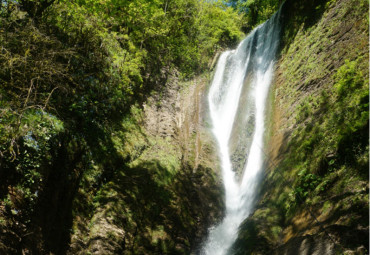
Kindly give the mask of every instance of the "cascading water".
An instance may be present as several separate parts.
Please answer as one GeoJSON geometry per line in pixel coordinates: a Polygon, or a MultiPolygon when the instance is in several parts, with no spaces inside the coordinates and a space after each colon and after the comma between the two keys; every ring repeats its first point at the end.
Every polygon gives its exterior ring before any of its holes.
{"type": "Polygon", "coordinates": [[[220,57],[217,65],[215,75],[210,89],[209,96],[210,113],[213,124],[213,132],[218,142],[221,161],[222,174],[225,190],[226,214],[222,222],[217,226],[210,229],[209,235],[201,253],[208,255],[221,255],[226,254],[238,235],[238,229],[243,220],[249,215],[252,209],[259,174],[262,170],[263,156],[262,150],[265,126],[264,122],[266,101],[273,72],[274,59],[279,44],[280,30],[280,9],[272,18],[252,31],[239,45],[236,50],[224,52],[220,57]],[[248,152],[243,154],[243,172],[239,181],[236,174],[230,155],[230,148],[231,138],[237,139],[244,136],[239,131],[246,133],[245,129],[236,128],[236,120],[248,118],[252,120],[253,131],[248,152]],[[242,102],[246,99],[249,103],[242,102]]]}

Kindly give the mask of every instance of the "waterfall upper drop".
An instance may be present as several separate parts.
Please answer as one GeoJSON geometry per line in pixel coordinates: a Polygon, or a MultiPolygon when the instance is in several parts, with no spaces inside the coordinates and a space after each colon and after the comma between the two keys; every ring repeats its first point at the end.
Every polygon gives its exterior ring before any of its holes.
{"type": "Polygon", "coordinates": [[[280,31],[280,7],[279,11],[269,20],[255,29],[241,42],[236,50],[224,52],[219,58],[214,77],[209,93],[210,112],[213,125],[213,132],[218,142],[225,193],[226,212],[225,217],[219,225],[210,229],[209,235],[201,254],[214,255],[222,255],[227,253],[237,237],[240,224],[251,212],[258,182],[258,178],[262,169],[263,157],[263,142],[265,126],[265,107],[272,76],[275,57],[279,45],[280,31]],[[237,180],[236,169],[238,165],[243,169],[240,180],[237,180]],[[231,159],[232,155],[239,156],[237,162],[231,159]]]}

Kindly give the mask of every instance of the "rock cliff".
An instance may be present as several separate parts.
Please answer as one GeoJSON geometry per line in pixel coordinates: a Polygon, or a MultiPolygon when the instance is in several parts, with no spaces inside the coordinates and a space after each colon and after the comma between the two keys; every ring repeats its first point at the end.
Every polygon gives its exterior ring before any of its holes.
{"type": "Polygon", "coordinates": [[[188,81],[180,81],[177,73],[173,72],[166,85],[164,90],[150,95],[142,108],[133,107],[131,117],[122,123],[122,132],[115,134],[115,142],[117,150],[125,160],[121,168],[115,171],[114,177],[93,197],[94,207],[92,213],[84,217],[77,216],[74,221],[72,243],[68,254],[188,254],[197,249],[207,232],[207,228],[221,218],[223,212],[222,189],[214,142],[208,127],[207,110],[205,96],[209,81],[209,74],[205,74],[188,81]]]}
{"type": "Polygon", "coordinates": [[[265,150],[269,156],[265,163],[266,172],[259,194],[259,201],[254,212],[242,225],[238,239],[233,248],[233,254],[367,254],[369,230],[368,201],[368,131],[369,127],[368,96],[369,73],[368,68],[368,2],[359,0],[305,1],[293,1],[287,0],[283,8],[283,31],[281,52],[277,62],[273,87],[271,94],[270,127],[265,150]]]}

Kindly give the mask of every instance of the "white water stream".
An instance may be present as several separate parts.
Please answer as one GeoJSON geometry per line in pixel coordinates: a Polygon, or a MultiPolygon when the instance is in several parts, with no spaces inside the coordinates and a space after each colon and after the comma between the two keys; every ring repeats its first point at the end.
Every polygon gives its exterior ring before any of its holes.
{"type": "Polygon", "coordinates": [[[263,144],[265,125],[265,107],[273,72],[274,60],[279,43],[280,21],[280,10],[269,20],[255,29],[241,42],[236,50],[224,52],[219,58],[214,77],[209,94],[210,113],[213,124],[213,132],[218,142],[221,162],[222,174],[225,190],[225,196],[226,210],[225,217],[220,224],[210,229],[208,238],[200,254],[209,255],[221,255],[228,254],[230,248],[237,238],[239,226],[251,212],[258,182],[259,175],[262,170],[263,159],[263,144]],[[235,128],[234,127],[237,114],[246,114],[252,112],[254,117],[253,135],[249,147],[249,152],[246,156],[243,174],[237,180],[230,155],[230,140],[235,128]],[[242,109],[242,96],[243,86],[250,86],[248,90],[251,109],[242,109]]]}

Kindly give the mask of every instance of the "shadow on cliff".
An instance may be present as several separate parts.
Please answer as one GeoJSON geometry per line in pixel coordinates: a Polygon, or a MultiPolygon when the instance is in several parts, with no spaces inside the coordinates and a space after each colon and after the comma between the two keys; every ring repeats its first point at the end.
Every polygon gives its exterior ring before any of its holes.
{"type": "Polygon", "coordinates": [[[96,187],[91,187],[87,190],[93,190],[112,179],[115,171],[123,166],[124,162],[116,150],[110,134],[98,126],[90,124],[85,126],[82,122],[80,127],[86,135],[79,136],[71,133],[62,133],[58,139],[58,142],[53,149],[51,166],[46,166],[51,170],[46,173],[44,177],[44,186],[40,193],[39,198],[33,218],[33,227],[35,235],[25,242],[32,243],[26,246],[32,247],[34,255],[40,253],[40,251],[51,252],[55,254],[66,254],[69,247],[72,230],[73,218],[80,213],[88,214],[92,207],[79,194],[82,188],[82,180],[87,171],[91,166],[91,160],[101,165],[102,172],[94,184],[96,187]],[[38,246],[43,242],[43,247],[37,247],[34,239],[37,235],[39,239],[38,246]]]}
{"type": "Polygon", "coordinates": [[[305,30],[315,25],[319,21],[323,14],[325,10],[325,5],[330,0],[286,0],[282,9],[281,17],[282,27],[282,37],[281,42],[280,49],[282,49],[288,45],[294,40],[296,35],[303,24],[305,30]]]}
{"type": "Polygon", "coordinates": [[[104,185],[100,192],[96,195],[95,200],[96,207],[101,209],[103,213],[98,216],[109,220],[111,224],[125,232],[123,240],[116,240],[103,233],[89,240],[85,248],[94,246],[94,242],[99,241],[111,244],[109,252],[139,254],[188,254],[195,249],[201,239],[205,234],[209,225],[219,215],[209,215],[212,210],[222,202],[213,182],[212,170],[199,166],[195,173],[189,165],[183,165],[181,171],[174,173],[162,165],[159,160],[144,161],[132,169],[126,166],[121,167],[110,181],[104,185]]]}

